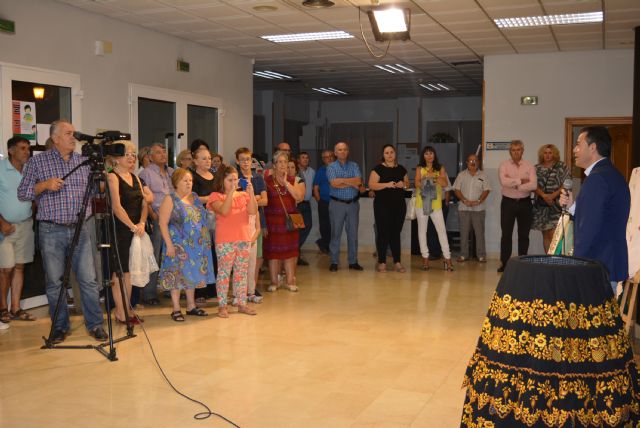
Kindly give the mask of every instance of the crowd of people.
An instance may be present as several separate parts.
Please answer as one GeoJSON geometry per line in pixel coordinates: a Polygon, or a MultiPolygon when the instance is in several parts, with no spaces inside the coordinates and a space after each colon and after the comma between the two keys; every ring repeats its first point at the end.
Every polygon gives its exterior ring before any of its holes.
{"type": "MultiPolygon", "coordinates": [[[[300,252],[312,228],[311,197],[317,201],[319,238],[316,242],[319,251],[329,256],[329,271],[339,270],[342,233],[346,232],[348,270],[363,271],[358,259],[359,198],[366,193],[360,166],[349,158],[349,144],[343,141],[322,152],[322,165],[316,172],[310,165],[310,153],[302,152],[294,157],[287,142],[276,146],[270,164],[257,162],[250,148],[237,149],[233,165],[224,163],[221,155],[211,152],[206,142],[195,139],[188,149],[178,154],[175,170],[167,165],[167,151],[162,143],[140,148],[139,153],[131,142],[123,141],[123,154],[108,156],[106,164],[108,192],[115,222],[117,256],[108,260],[114,286],[118,284],[117,272],[122,271],[124,287],[111,287],[116,322],[135,324],[145,321],[131,310],[136,304],[159,305],[158,289],[172,300],[171,320],[184,323],[186,316],[206,317],[208,313],[200,307],[210,298],[217,298],[219,318],[229,318],[229,306],[236,306],[238,314],[257,315],[254,305],[263,302],[257,284],[264,259],[268,262],[269,278],[268,293],[282,288],[297,293],[296,269],[309,264],[300,252]],[[129,249],[135,236],[141,237],[148,232],[160,270],[151,274],[147,284],[133,292],[129,270],[129,249]],[[185,313],[181,308],[181,295],[186,297],[185,313]]],[[[54,318],[54,312],[62,286],[61,277],[89,176],[88,165],[80,166],[84,158],[76,152],[73,124],[60,119],[51,125],[52,149],[29,159],[29,142],[17,136],[8,141],[9,158],[0,161],[0,328],[7,328],[9,321],[36,319],[20,307],[24,265],[33,261],[35,238],[42,255],[50,313],[55,322],[51,339],[55,344],[63,341],[70,330],[68,309],[63,305],[54,318]],[[37,239],[34,235],[32,214],[36,210],[37,239]],[[6,301],[11,289],[11,302],[6,301]]],[[[485,225],[486,200],[492,189],[476,155],[471,153],[453,185],[433,146],[427,146],[421,151],[411,190],[408,168],[399,164],[394,145],[383,146],[379,161],[368,174],[368,187],[373,200],[377,272],[407,272],[401,260],[401,233],[409,208],[415,212],[423,271],[430,270],[429,238],[437,238],[446,272],[454,270],[444,214],[451,191],[457,199],[461,234],[459,264],[474,258],[471,241],[475,242],[475,256],[480,263],[486,262],[485,225]],[[413,190],[412,204],[407,208],[406,197],[413,190]],[[387,265],[388,254],[392,259],[392,268],[387,265]]],[[[503,271],[511,254],[512,233],[516,222],[518,227],[518,255],[528,254],[530,228],[541,231],[546,252],[561,211],[559,201],[563,182],[570,176],[567,166],[559,160],[559,150],[552,144],[541,146],[536,167],[522,158],[525,144],[514,140],[509,147],[510,158],[500,164],[499,177],[502,197],[500,207],[502,231],[499,272],[503,271]]],[[[86,328],[96,340],[106,340],[94,263],[90,225],[84,223],[71,264],[79,284],[86,328]]],[[[92,217],[90,205],[85,217],[92,217]]]]}

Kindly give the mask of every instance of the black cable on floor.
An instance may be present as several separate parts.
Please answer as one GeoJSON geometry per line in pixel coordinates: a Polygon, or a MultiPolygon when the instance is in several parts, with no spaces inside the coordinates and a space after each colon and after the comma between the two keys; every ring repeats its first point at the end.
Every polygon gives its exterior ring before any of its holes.
{"type": "MultiPolygon", "coordinates": [[[[207,405],[202,402],[188,396],[177,389],[168,378],[161,366],[158,360],[154,349],[144,326],[140,322],[139,326],[141,327],[153,356],[155,363],[168,385],[179,395],[190,401],[203,407],[206,411],[194,414],[193,418],[197,420],[203,420],[212,416],[216,416],[225,421],[234,427],[239,428],[241,427],[224,416],[218,413],[213,412],[207,405]]],[[[138,315],[132,310],[135,317],[139,320],[138,315]]]]}
{"type": "MultiPolygon", "coordinates": [[[[198,413],[193,416],[195,420],[203,420],[213,416],[217,416],[234,427],[240,428],[240,426],[222,415],[214,412],[205,404],[188,396],[177,389],[168,378],[160,364],[150,339],[140,319],[140,318],[130,304],[129,297],[123,292],[124,303],[139,322],[139,327],[141,327],[155,362],[163,377],[169,386],[179,395],[190,401],[203,407],[207,411],[198,413]]],[[[120,268],[120,272],[122,272],[122,265],[117,246],[115,246],[115,253],[117,261],[120,268]]],[[[116,232],[115,225],[115,216],[111,216],[113,232],[115,237],[116,232]]],[[[109,298],[108,293],[105,293],[107,298],[109,298]]]]}

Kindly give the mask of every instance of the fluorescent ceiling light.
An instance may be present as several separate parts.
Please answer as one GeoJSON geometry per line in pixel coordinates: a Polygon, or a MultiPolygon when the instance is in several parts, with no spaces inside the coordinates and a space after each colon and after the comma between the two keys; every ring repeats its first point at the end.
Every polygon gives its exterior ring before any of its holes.
{"type": "Polygon", "coordinates": [[[298,42],[306,41],[323,40],[344,39],[353,38],[354,36],[343,31],[333,31],[329,32],[300,33],[261,36],[261,38],[277,43],[298,42]]]}
{"type": "Polygon", "coordinates": [[[408,40],[410,37],[410,29],[411,11],[407,8],[403,9],[393,8],[378,8],[367,11],[371,25],[373,34],[376,41],[403,40],[408,40]]]}
{"type": "Polygon", "coordinates": [[[401,64],[391,64],[387,65],[374,65],[374,67],[393,74],[398,73],[414,73],[415,71],[410,68],[405,66],[401,64]]]}
{"type": "Polygon", "coordinates": [[[573,24],[590,23],[598,23],[603,21],[603,14],[602,10],[597,12],[568,14],[548,15],[494,19],[494,21],[499,28],[513,28],[524,27],[573,24]]]}
{"type": "Polygon", "coordinates": [[[347,93],[343,91],[333,88],[329,87],[327,88],[312,88],[312,90],[323,93],[329,95],[347,95],[347,93]]]}
{"type": "Polygon", "coordinates": [[[266,71],[257,71],[252,74],[256,76],[268,79],[275,79],[280,80],[293,79],[293,77],[288,75],[272,71],[264,70],[266,71]]]}
{"type": "Polygon", "coordinates": [[[454,89],[446,85],[439,83],[430,83],[424,84],[423,83],[419,84],[419,86],[432,92],[451,91],[454,89]]]}

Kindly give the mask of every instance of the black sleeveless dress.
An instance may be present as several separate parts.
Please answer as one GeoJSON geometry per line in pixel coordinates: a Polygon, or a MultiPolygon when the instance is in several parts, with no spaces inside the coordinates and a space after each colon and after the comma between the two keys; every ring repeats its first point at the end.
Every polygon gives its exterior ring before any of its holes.
{"type": "MultiPolygon", "coordinates": [[[[139,181],[133,173],[132,175],[132,186],[129,185],[121,176],[114,172],[110,172],[118,177],[119,189],[120,203],[126,212],[130,220],[136,225],[140,222],[144,200],[142,191],[139,181]]],[[[133,235],[129,227],[120,221],[114,214],[116,229],[116,233],[113,241],[117,246],[123,274],[129,272],[129,252],[133,235]]],[[[118,266],[118,260],[116,256],[116,252],[112,249],[110,253],[110,271],[115,273],[118,266]]]]}

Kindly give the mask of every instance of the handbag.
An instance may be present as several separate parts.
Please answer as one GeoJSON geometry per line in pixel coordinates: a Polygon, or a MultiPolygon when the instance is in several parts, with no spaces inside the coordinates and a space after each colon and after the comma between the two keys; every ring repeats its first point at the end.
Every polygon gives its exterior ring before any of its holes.
{"type": "MultiPolygon", "coordinates": [[[[301,214],[297,213],[288,213],[285,206],[281,196],[278,190],[276,188],[276,193],[277,193],[285,213],[285,222],[286,230],[290,232],[297,229],[301,229],[305,228],[304,220],[301,214]]],[[[275,185],[275,178],[274,183],[275,185]]]]}
{"type": "Polygon", "coordinates": [[[406,220],[412,220],[416,219],[416,210],[415,206],[416,202],[416,197],[414,193],[410,199],[409,203],[407,204],[406,217],[405,215],[406,220]]]}

